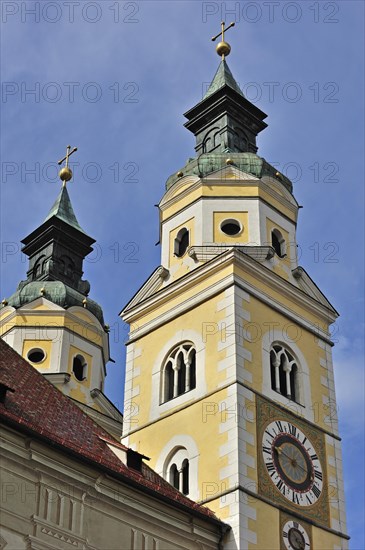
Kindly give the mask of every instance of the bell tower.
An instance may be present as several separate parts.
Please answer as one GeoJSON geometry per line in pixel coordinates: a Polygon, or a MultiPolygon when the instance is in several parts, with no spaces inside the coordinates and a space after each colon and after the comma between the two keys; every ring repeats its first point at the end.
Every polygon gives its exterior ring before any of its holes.
{"type": "Polygon", "coordinates": [[[165,193],[160,203],[161,264],[121,312],[122,318],[131,325],[127,351],[124,432],[124,443],[151,457],[151,465],[174,486],[194,500],[207,505],[232,528],[222,543],[226,549],[321,550],[347,548],[347,541],[340,437],[338,432],[337,413],[329,327],[339,315],[304,269],[298,265],[296,238],[298,207],[291,182],[257,153],[256,136],[266,127],[265,114],[243,96],[225,60],[231,48],[224,40],[224,27],[222,23],[222,39],[216,48],[222,60],[204,99],[186,113],[186,126],[196,137],[196,155],[167,180],[165,193]]]}
{"type": "Polygon", "coordinates": [[[108,327],[104,324],[103,313],[99,304],[89,298],[90,283],[82,279],[84,258],[92,251],[95,240],[86,234],[77,221],[66,185],[72,178],[72,173],[68,165],[69,156],[77,150],[67,146],[67,155],[59,163],[67,162],[60,172],[62,183],[60,192],[43,223],[22,241],[24,254],[29,258],[27,279],[19,283],[17,290],[11,297],[3,300],[0,312],[1,337],[62,391],[112,433],[117,434],[121,431],[121,415],[104,395],[103,391],[109,354],[108,327]]]}

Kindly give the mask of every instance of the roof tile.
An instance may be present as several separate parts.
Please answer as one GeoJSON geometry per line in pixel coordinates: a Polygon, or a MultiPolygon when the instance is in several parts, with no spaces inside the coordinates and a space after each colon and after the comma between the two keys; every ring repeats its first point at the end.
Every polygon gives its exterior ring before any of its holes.
{"type": "MultiPolygon", "coordinates": [[[[217,521],[215,514],[207,508],[192,501],[183,495],[143,462],[142,473],[128,467],[120,461],[107,445],[107,441],[112,442],[110,434],[105,431],[67,397],[64,395],[6,343],[0,338],[0,383],[4,384],[13,389],[15,393],[7,392],[4,403],[0,403],[0,416],[3,421],[31,431],[34,435],[58,445],[63,448],[65,452],[72,452],[80,460],[87,459],[107,469],[111,475],[116,474],[139,484],[142,490],[147,488],[155,492],[156,499],[161,495],[173,501],[178,502],[187,509],[194,510],[207,517],[217,521]]],[[[116,440],[118,447],[127,450],[125,446],[116,440]]]]}

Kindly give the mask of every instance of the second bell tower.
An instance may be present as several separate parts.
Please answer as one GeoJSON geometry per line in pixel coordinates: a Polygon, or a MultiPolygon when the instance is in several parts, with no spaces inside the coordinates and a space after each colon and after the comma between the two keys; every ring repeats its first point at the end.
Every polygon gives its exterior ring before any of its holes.
{"type": "Polygon", "coordinates": [[[106,374],[106,365],[109,360],[109,345],[108,328],[104,323],[103,314],[101,306],[89,297],[90,283],[82,279],[84,258],[92,251],[95,240],[85,233],[76,218],[66,184],[72,179],[72,173],[68,165],[68,157],[78,149],[67,147],[66,157],[59,163],[67,162],[60,172],[62,183],[60,192],[43,223],[23,239],[23,253],[30,259],[26,280],[20,282],[15,293],[3,301],[0,313],[1,337],[64,393],[71,398],[92,417],[113,435],[120,436],[122,416],[103,393],[106,374]]]}
{"type": "Polygon", "coordinates": [[[166,191],[160,203],[161,264],[123,310],[122,317],[132,326],[127,347],[124,443],[151,457],[151,465],[174,486],[194,500],[206,504],[233,528],[224,542],[224,548],[235,549],[320,550],[347,548],[341,451],[336,412],[336,403],[329,328],[338,314],[303,268],[299,266],[296,251],[296,232],[298,209],[291,182],[257,154],[256,137],[266,126],[264,113],[246,99],[237,84],[224,58],[229,52],[223,39],[218,48],[223,57],[205,97],[186,113],[186,126],[196,137],[196,156],[167,180],[166,191]]]}

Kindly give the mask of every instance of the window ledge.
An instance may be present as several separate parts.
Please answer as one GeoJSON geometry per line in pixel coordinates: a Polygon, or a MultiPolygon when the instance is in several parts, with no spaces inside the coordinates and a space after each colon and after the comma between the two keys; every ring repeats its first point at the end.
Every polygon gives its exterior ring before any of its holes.
{"type": "Polygon", "coordinates": [[[186,392],[169,400],[159,404],[159,412],[162,413],[176,407],[184,404],[191,400],[196,399],[197,395],[197,388],[192,389],[186,392]]]}

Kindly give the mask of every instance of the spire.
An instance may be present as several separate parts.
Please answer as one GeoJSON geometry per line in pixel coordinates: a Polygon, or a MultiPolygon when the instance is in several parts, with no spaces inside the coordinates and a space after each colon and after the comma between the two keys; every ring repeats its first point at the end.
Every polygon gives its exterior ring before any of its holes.
{"type": "Polygon", "coordinates": [[[224,33],[236,24],[232,23],[227,27],[221,22],[221,32],[212,38],[213,42],[220,36],[221,40],[215,49],[221,58],[221,62],[205,95],[201,101],[184,115],[188,120],[185,124],[186,128],[195,134],[196,140],[195,150],[199,156],[203,154],[242,153],[257,153],[256,137],[267,125],[264,121],[267,115],[246,99],[233,76],[225,60],[231,49],[230,45],[224,40],[224,33]]]}
{"type": "Polygon", "coordinates": [[[267,125],[263,120],[268,116],[252,103],[246,99],[234,78],[225,60],[223,58],[207,92],[202,100],[184,115],[188,120],[184,126],[196,136],[196,144],[195,149],[198,155],[209,153],[224,153],[228,152],[239,153],[257,153],[256,137],[267,125]]]}
{"type": "Polygon", "coordinates": [[[54,216],[62,220],[70,225],[79,231],[85,233],[79,224],[76,218],[70,199],[67,188],[64,184],[56,200],[50,210],[45,220],[45,222],[54,216]]]}
{"type": "Polygon", "coordinates": [[[205,99],[224,86],[228,86],[244,97],[244,95],[242,91],[239,87],[230,70],[226,61],[223,58],[208,89],[203,99],[205,99]]]}
{"type": "Polygon", "coordinates": [[[59,175],[62,182],[62,187],[45,220],[22,241],[23,246],[22,251],[29,259],[29,264],[27,272],[27,279],[20,282],[17,291],[6,302],[16,308],[28,303],[41,296],[66,309],[75,305],[86,308],[94,314],[103,325],[103,315],[101,307],[95,302],[87,298],[90,290],[90,285],[88,281],[83,279],[83,262],[86,256],[93,251],[92,245],[96,242],[80,227],[74,212],[66,185],[72,178],[72,172],[68,165],[69,156],[78,149],[68,146],[66,155],[59,163],[66,161],[66,165],[61,169],[59,175]]]}
{"type": "Polygon", "coordinates": [[[62,182],[62,189],[43,223],[22,241],[24,245],[22,250],[29,258],[29,266],[27,274],[27,283],[46,281],[57,281],[62,283],[82,294],[87,296],[90,286],[88,282],[82,280],[84,258],[93,250],[91,245],[96,241],[86,234],[77,221],[70,199],[66,184],[72,179],[72,172],[68,165],[69,156],[77,150],[76,146],[71,152],[71,147],[67,145],[66,156],[59,163],[66,161],[66,165],[61,169],[59,175],[62,182]]]}

